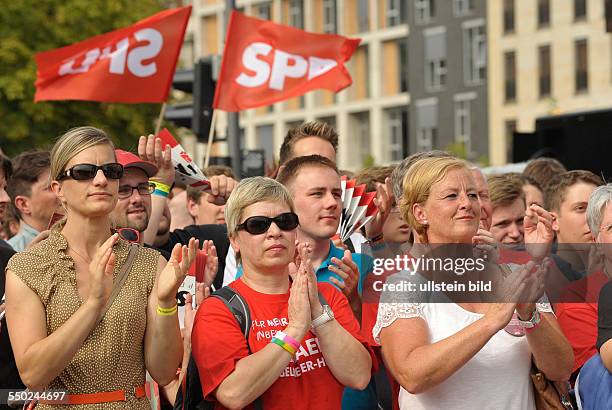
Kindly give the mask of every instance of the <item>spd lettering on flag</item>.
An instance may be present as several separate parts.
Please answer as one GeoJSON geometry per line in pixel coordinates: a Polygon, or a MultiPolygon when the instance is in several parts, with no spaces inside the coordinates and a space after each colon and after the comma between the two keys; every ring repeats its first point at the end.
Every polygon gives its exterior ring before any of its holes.
{"type": "Polygon", "coordinates": [[[183,42],[185,30],[191,10],[191,6],[167,10],[138,22],[131,26],[100,35],[65,47],[36,54],[35,58],[38,66],[35,101],[54,100],[86,100],[106,102],[140,103],[147,102],[151,103],[164,102],[167,98],[179,53],[183,42]]]}
{"type": "Polygon", "coordinates": [[[350,39],[337,35],[311,33],[291,27],[246,16],[234,10],[231,16],[222,63],[221,71],[215,92],[213,107],[228,111],[236,111],[266,105],[297,96],[316,89],[324,89],[337,92],[349,86],[353,82],[344,64],[352,55],[360,43],[360,39],[350,39]]]}

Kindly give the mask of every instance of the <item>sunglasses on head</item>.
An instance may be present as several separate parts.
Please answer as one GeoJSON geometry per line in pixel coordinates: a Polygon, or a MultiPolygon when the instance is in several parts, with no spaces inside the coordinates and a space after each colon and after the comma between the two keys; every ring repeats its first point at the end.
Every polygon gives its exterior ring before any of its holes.
{"type": "Polygon", "coordinates": [[[253,216],[248,218],[241,224],[237,226],[237,230],[244,230],[253,235],[258,235],[267,232],[273,221],[277,226],[278,228],[284,231],[290,231],[296,228],[299,224],[298,216],[292,212],[288,212],[279,215],[273,218],[262,216],[253,216]]]}
{"type": "Polygon", "coordinates": [[[123,175],[123,166],[118,163],[108,163],[103,165],[87,164],[78,164],[64,171],[58,176],[57,180],[62,180],[69,177],[75,180],[84,180],[93,179],[97,173],[101,169],[107,179],[120,179],[123,175]]]}

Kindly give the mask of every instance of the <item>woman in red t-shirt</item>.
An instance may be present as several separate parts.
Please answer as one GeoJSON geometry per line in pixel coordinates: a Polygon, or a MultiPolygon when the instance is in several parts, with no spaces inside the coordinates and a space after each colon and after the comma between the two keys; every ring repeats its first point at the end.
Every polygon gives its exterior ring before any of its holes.
{"type": "Polygon", "coordinates": [[[199,371],[204,397],[217,402],[215,408],[244,408],[259,398],[264,409],[340,409],[344,386],[359,389],[365,388],[371,379],[372,357],[359,335],[359,328],[345,297],[331,285],[317,282],[309,257],[308,246],[300,245],[298,268],[293,264],[296,246],[296,230],[299,223],[290,194],[282,184],[268,178],[256,177],[243,180],[232,193],[226,206],[225,213],[230,241],[244,270],[243,276],[229,285],[247,302],[252,321],[247,341],[232,314],[220,299],[213,297],[207,299],[197,312],[192,335],[192,351],[199,371]],[[328,305],[321,305],[318,294],[322,295],[328,305]],[[290,269],[294,278],[290,282],[290,269]]]}

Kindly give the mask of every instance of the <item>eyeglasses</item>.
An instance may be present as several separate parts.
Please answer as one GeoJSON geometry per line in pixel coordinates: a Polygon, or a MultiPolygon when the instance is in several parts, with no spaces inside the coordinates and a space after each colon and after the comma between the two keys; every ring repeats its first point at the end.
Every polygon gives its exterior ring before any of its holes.
{"type": "Polygon", "coordinates": [[[94,164],[78,164],[66,170],[58,175],[57,180],[62,180],[69,177],[75,180],[85,180],[92,179],[97,175],[98,170],[102,170],[106,178],[113,179],[120,179],[123,175],[123,166],[118,163],[109,163],[98,166],[94,164]]]}
{"type": "Polygon", "coordinates": [[[135,186],[123,185],[119,186],[118,193],[118,199],[124,199],[128,198],[132,196],[134,190],[137,190],[140,196],[150,195],[154,192],[155,186],[152,182],[142,183],[135,186]]]}
{"type": "Polygon", "coordinates": [[[605,232],[603,233],[608,234],[612,233],[612,224],[608,224],[600,227],[600,232],[605,232]]]}
{"type": "Polygon", "coordinates": [[[287,212],[279,215],[273,218],[262,216],[255,216],[248,218],[241,224],[237,226],[236,230],[244,230],[253,235],[258,235],[267,232],[273,221],[277,226],[278,228],[284,231],[290,231],[296,228],[299,224],[298,216],[292,212],[287,212]]]}
{"type": "Polygon", "coordinates": [[[139,243],[140,237],[140,233],[136,230],[132,228],[121,228],[117,229],[117,233],[125,240],[134,243],[139,243]]]}

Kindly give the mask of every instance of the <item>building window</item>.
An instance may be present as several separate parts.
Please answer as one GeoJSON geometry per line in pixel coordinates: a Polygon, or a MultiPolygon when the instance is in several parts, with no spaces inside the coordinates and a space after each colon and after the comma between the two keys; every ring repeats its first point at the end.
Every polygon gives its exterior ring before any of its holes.
{"type": "Polygon", "coordinates": [[[322,123],[326,123],[327,124],[333,128],[336,129],[336,117],[334,116],[329,116],[327,117],[323,117],[317,118],[317,121],[322,123]]]}
{"type": "Polygon", "coordinates": [[[303,0],[289,0],[289,24],[294,27],[300,29],[304,29],[303,12],[303,0]]]}
{"type": "Polygon", "coordinates": [[[444,27],[429,29],[424,31],[425,49],[425,83],[427,91],[434,91],[443,89],[446,84],[447,65],[446,62],[446,31],[444,27]]]}
{"type": "Polygon", "coordinates": [[[514,32],[515,28],[515,7],[514,0],[504,0],[503,5],[503,27],[504,33],[510,33],[514,32]]]}
{"type": "Polygon", "coordinates": [[[477,84],[484,80],[486,76],[486,37],[484,21],[480,20],[473,23],[464,25],[464,44],[463,48],[464,52],[464,68],[466,84],[477,84]]]}
{"type": "Polygon", "coordinates": [[[414,0],[415,14],[415,19],[416,23],[421,24],[427,23],[431,21],[435,14],[435,0],[414,0]]]}
{"type": "Polygon", "coordinates": [[[549,26],[550,22],[550,0],[538,0],[538,27],[544,27],[549,26]]]}
{"type": "Polygon", "coordinates": [[[471,101],[477,96],[473,93],[456,95],[454,99],[455,101],[455,141],[463,144],[466,154],[470,157],[472,149],[471,144],[472,139],[471,126],[471,101]]]}
{"type": "Polygon", "coordinates": [[[404,157],[404,142],[406,134],[407,126],[406,122],[407,118],[407,113],[406,109],[401,108],[399,109],[393,109],[389,110],[388,115],[389,143],[388,149],[391,154],[390,161],[401,161],[404,157]]]}
{"type": "Polygon", "coordinates": [[[408,62],[408,48],[407,50],[408,43],[408,39],[399,39],[398,42],[398,57],[399,87],[400,87],[399,92],[408,92],[409,88],[408,83],[409,79],[408,62]]]}
{"type": "Polygon", "coordinates": [[[262,125],[256,127],[256,133],[258,142],[257,147],[264,150],[265,162],[268,164],[274,164],[274,125],[262,125]]]}
{"type": "Polygon", "coordinates": [[[551,49],[549,45],[545,45],[538,48],[539,81],[539,94],[540,98],[547,97],[551,95],[551,86],[552,82],[551,75],[551,49]]]}
{"type": "Polygon", "coordinates": [[[474,8],[474,0],[453,0],[453,11],[455,16],[457,17],[461,17],[470,14],[474,8]]]}
{"type": "Polygon", "coordinates": [[[387,23],[387,27],[391,27],[399,25],[406,23],[405,0],[387,0],[386,5],[387,3],[386,17],[387,23]]]}
{"type": "Polygon", "coordinates": [[[437,134],[438,123],[437,118],[437,99],[434,98],[426,100],[421,100],[416,102],[417,126],[416,146],[417,152],[428,151],[432,150],[435,145],[435,141],[437,134]]]}
{"type": "Polygon", "coordinates": [[[369,112],[361,112],[359,113],[351,114],[351,122],[353,125],[354,134],[356,139],[359,143],[360,157],[362,164],[367,162],[371,158],[372,154],[371,150],[369,122],[369,112]]]}
{"type": "Polygon", "coordinates": [[[587,4],[586,0],[574,0],[574,19],[577,20],[582,20],[586,19],[587,15],[587,4]]]}
{"type": "Polygon", "coordinates": [[[358,14],[358,18],[359,32],[366,32],[370,30],[369,23],[369,0],[358,0],[357,10],[358,14]]]}
{"type": "Polygon", "coordinates": [[[584,92],[588,90],[588,47],[586,39],[575,40],[575,90],[577,93],[584,92]]]}
{"type": "Polygon", "coordinates": [[[512,102],[516,100],[516,55],[514,51],[504,52],[504,67],[505,89],[505,102],[512,102]]]}
{"type": "Polygon", "coordinates": [[[259,5],[255,6],[256,8],[256,16],[261,19],[270,20],[271,20],[271,3],[267,2],[269,3],[260,3],[259,5]]]}
{"type": "Polygon", "coordinates": [[[336,4],[336,0],[323,0],[323,32],[326,33],[335,34],[337,29],[337,21],[336,4]]]}
{"type": "Polygon", "coordinates": [[[513,152],[513,142],[514,134],[517,129],[517,124],[516,120],[506,120],[505,123],[505,133],[506,151],[506,155],[507,161],[512,162],[514,157],[513,152]]]}

